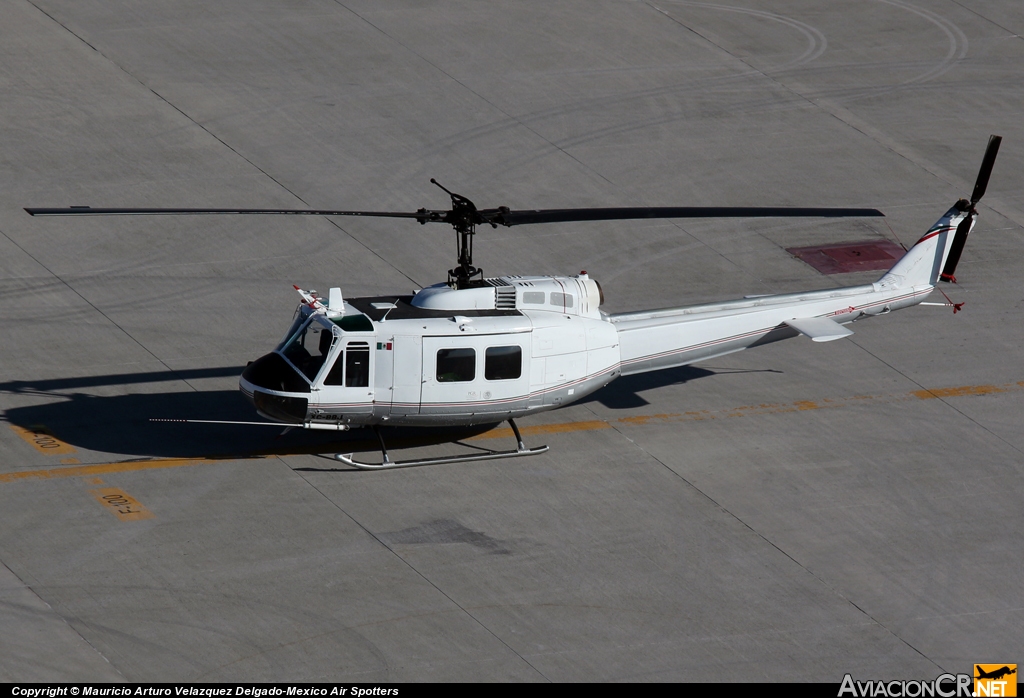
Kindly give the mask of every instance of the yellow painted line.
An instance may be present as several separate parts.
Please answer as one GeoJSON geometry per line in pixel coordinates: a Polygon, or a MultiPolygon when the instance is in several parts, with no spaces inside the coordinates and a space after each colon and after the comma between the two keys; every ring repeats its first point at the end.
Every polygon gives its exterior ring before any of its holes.
{"type": "Polygon", "coordinates": [[[141,461],[129,461],[43,470],[0,473],[0,483],[20,480],[39,479],[48,479],[89,476],[113,473],[191,466],[214,462],[221,459],[156,459],[141,461]]]}
{"type": "Polygon", "coordinates": [[[1024,382],[1020,382],[1003,386],[985,385],[977,386],[967,386],[939,389],[915,391],[913,394],[920,399],[929,399],[966,396],[985,395],[1006,392],[1013,389],[1018,389],[1024,386],[1024,382]]]}
{"type": "MultiPolygon", "coordinates": [[[[526,426],[520,427],[520,432],[524,436],[596,430],[612,428],[612,424],[602,420],[587,421],[526,426]]],[[[515,435],[510,427],[496,428],[482,434],[471,437],[466,440],[473,440],[511,437],[515,435]]]]}
{"type": "Polygon", "coordinates": [[[76,453],[74,448],[56,438],[50,430],[45,425],[33,425],[27,428],[9,423],[10,428],[24,440],[43,454],[58,454],[62,455],[76,453]]]}
{"type": "MultiPolygon", "coordinates": [[[[786,403],[764,403],[717,410],[704,410],[631,416],[608,420],[593,420],[524,426],[519,429],[524,436],[594,431],[626,426],[641,426],[660,423],[680,423],[763,415],[781,414],[848,406],[869,403],[890,403],[911,400],[925,400],[990,395],[1024,390],[1024,381],[998,385],[965,386],[912,391],[899,394],[873,395],[859,395],[835,398],[825,398],[814,401],[803,400],[786,403]]],[[[24,480],[93,476],[113,473],[193,466],[228,460],[238,460],[303,454],[268,453],[212,458],[138,460],[29,471],[0,473],[0,483],[24,480]]],[[[481,440],[513,437],[511,428],[496,428],[466,440],[481,440]]]]}
{"type": "MultiPolygon", "coordinates": [[[[1000,385],[965,386],[912,391],[900,394],[872,395],[861,395],[837,398],[826,398],[815,401],[800,400],[789,403],[766,403],[736,407],[722,410],[706,410],[631,416],[610,420],[596,420],[521,427],[522,435],[580,432],[611,428],[618,426],[642,426],[654,423],[681,423],[748,416],[778,414],[833,408],[866,403],[890,403],[916,399],[923,400],[987,395],[1024,390],[1024,381],[1000,385]]],[[[510,428],[498,428],[473,437],[467,440],[476,440],[511,437],[513,433],[510,428]]]]}
{"type": "Polygon", "coordinates": [[[118,488],[104,488],[89,491],[100,504],[123,521],[133,521],[154,518],[154,514],[132,497],[118,488]]]}

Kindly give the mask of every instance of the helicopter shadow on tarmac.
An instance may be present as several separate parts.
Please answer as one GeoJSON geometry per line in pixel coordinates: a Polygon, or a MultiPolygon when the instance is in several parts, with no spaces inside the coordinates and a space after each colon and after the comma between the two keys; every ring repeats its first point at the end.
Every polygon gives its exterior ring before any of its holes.
{"type": "MultiPolygon", "coordinates": [[[[250,402],[237,390],[189,390],[142,392],[112,396],[97,396],[84,391],[97,388],[155,384],[172,381],[233,377],[241,373],[242,367],[215,368],[0,383],[0,393],[51,398],[44,403],[10,408],[2,416],[9,424],[26,427],[44,426],[63,442],[84,450],[143,458],[213,458],[236,459],[300,453],[317,454],[340,452],[379,452],[377,441],[369,430],[359,429],[344,433],[292,429],[282,436],[282,429],[265,426],[160,423],[150,419],[196,419],[242,421],[259,421],[250,402]]],[[[650,404],[641,393],[731,371],[688,366],[621,378],[583,399],[579,403],[598,402],[610,409],[632,409],[650,404]]],[[[455,443],[490,430],[496,425],[486,424],[472,427],[432,428],[395,427],[388,430],[388,444],[397,448],[455,443]]]]}

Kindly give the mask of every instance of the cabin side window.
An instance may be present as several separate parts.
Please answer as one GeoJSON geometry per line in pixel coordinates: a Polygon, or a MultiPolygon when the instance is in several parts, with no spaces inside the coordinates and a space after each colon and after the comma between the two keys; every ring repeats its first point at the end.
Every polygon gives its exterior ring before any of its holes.
{"type": "Polygon", "coordinates": [[[475,350],[471,348],[450,348],[438,350],[436,361],[436,381],[441,382],[465,382],[474,380],[476,363],[475,350]]]}
{"type": "Polygon", "coordinates": [[[485,352],[485,379],[490,380],[504,380],[517,379],[521,376],[522,366],[522,350],[520,346],[488,347],[485,352]]]}
{"type": "Polygon", "coordinates": [[[552,292],[550,301],[551,305],[567,309],[573,307],[573,297],[572,295],[560,292],[552,292]]]}
{"type": "Polygon", "coordinates": [[[527,291],[523,293],[522,299],[524,304],[533,304],[542,305],[545,301],[545,293],[542,291],[527,291]]]}
{"type": "Polygon", "coordinates": [[[369,387],[369,346],[367,342],[350,342],[344,349],[340,351],[328,375],[324,381],[325,385],[352,387],[369,387]]]}

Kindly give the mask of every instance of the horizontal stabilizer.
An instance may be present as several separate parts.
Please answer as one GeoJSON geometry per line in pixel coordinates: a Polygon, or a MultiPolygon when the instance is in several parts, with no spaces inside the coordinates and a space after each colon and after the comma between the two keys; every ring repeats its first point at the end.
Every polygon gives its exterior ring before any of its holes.
{"type": "Polygon", "coordinates": [[[843,338],[853,334],[853,331],[826,317],[814,317],[810,318],[801,318],[789,320],[784,323],[816,342],[825,342],[843,338]]]}

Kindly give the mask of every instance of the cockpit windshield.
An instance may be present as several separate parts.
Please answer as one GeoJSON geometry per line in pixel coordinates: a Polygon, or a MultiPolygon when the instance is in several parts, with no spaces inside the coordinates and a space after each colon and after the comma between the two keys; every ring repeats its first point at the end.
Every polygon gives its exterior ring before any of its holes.
{"type": "Polygon", "coordinates": [[[312,382],[322,367],[330,351],[334,338],[332,328],[322,325],[315,317],[308,319],[281,350],[282,354],[312,382]]]}
{"type": "Polygon", "coordinates": [[[283,350],[284,346],[294,335],[301,325],[308,319],[308,315],[301,312],[302,304],[297,308],[293,316],[293,319],[291,324],[277,348],[278,351],[283,350]]]}

